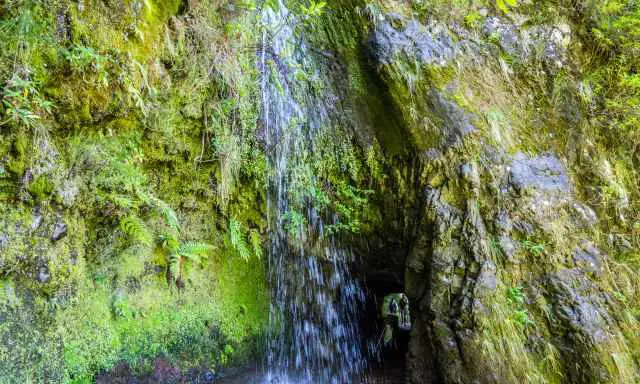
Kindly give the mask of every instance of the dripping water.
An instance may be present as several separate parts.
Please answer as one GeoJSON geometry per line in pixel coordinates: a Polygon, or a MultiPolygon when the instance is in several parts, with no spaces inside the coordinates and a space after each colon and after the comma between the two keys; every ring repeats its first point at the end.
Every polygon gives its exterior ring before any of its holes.
{"type": "MultiPolygon", "coordinates": [[[[260,62],[262,97],[262,113],[269,164],[267,209],[270,240],[268,256],[272,300],[270,310],[267,346],[267,383],[345,383],[357,381],[357,377],[363,373],[365,363],[361,351],[357,313],[364,299],[364,292],[349,271],[350,253],[325,229],[331,223],[331,215],[318,208],[299,186],[300,173],[305,169],[309,169],[308,156],[314,149],[312,140],[318,129],[330,123],[330,112],[321,99],[308,91],[303,81],[295,80],[295,71],[303,70],[311,77],[316,76],[319,71],[308,54],[306,44],[295,33],[296,18],[280,0],[276,10],[266,7],[262,12],[262,48],[260,52],[260,62]]],[[[307,177],[307,184],[317,182],[312,174],[307,177]]]]}

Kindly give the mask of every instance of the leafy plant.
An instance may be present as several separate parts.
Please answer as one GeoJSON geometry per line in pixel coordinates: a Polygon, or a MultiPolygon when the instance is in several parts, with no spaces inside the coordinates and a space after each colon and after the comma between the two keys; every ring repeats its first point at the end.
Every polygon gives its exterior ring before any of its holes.
{"type": "Polygon", "coordinates": [[[2,102],[4,109],[5,120],[0,122],[0,126],[11,123],[31,129],[42,128],[41,120],[44,115],[50,113],[53,108],[53,104],[42,97],[39,92],[35,83],[27,77],[20,76],[16,72],[6,84],[2,91],[2,102]]]}
{"type": "Polygon", "coordinates": [[[123,232],[128,235],[131,241],[137,243],[147,246],[151,246],[153,243],[153,235],[152,231],[148,228],[145,222],[137,216],[132,215],[126,217],[120,221],[120,227],[123,232]]]}
{"type": "Polygon", "coordinates": [[[517,287],[512,287],[507,290],[507,298],[510,303],[519,305],[523,305],[525,302],[525,300],[522,286],[515,286],[517,287]]]}
{"type": "Polygon", "coordinates": [[[251,230],[249,233],[249,238],[253,251],[254,255],[259,259],[262,258],[263,253],[262,244],[262,239],[259,232],[256,230],[251,230]]]}
{"type": "Polygon", "coordinates": [[[496,0],[496,5],[502,12],[507,13],[511,9],[509,8],[513,8],[517,6],[517,0],[496,0]]]}
{"type": "Polygon", "coordinates": [[[540,256],[544,253],[546,248],[546,244],[542,243],[536,243],[532,241],[527,239],[527,240],[522,241],[522,243],[526,250],[535,256],[540,256]]]}
{"type": "Polygon", "coordinates": [[[526,326],[534,324],[528,311],[525,307],[525,298],[522,286],[515,286],[517,287],[512,287],[507,290],[507,299],[511,305],[516,307],[511,316],[513,321],[520,326],[526,326]]]}
{"type": "Polygon", "coordinates": [[[174,285],[179,288],[184,287],[183,277],[185,265],[188,262],[195,264],[200,264],[202,260],[208,256],[214,247],[211,245],[204,243],[188,242],[184,243],[180,242],[177,238],[170,234],[160,235],[162,247],[168,254],[168,262],[167,279],[170,285],[174,285]]]}
{"type": "Polygon", "coordinates": [[[99,54],[90,47],[87,47],[79,45],[75,45],[64,52],[63,55],[70,65],[73,72],[82,76],[83,81],[90,83],[94,83],[87,78],[87,75],[96,75],[96,83],[101,86],[106,87],[109,85],[107,66],[110,61],[108,57],[99,54]]]}
{"type": "Polygon", "coordinates": [[[327,4],[325,1],[319,1],[317,2],[313,0],[311,0],[308,6],[306,6],[302,5],[301,8],[303,15],[307,18],[319,16],[323,13],[323,11],[327,4]]]}
{"type": "Polygon", "coordinates": [[[513,312],[512,318],[515,323],[521,326],[526,326],[535,324],[532,320],[529,313],[526,309],[518,309],[513,312]]]}
{"type": "Polygon", "coordinates": [[[229,233],[230,241],[232,246],[239,254],[242,259],[247,260],[250,258],[251,254],[243,232],[242,227],[239,221],[232,217],[229,221],[229,233]]]}

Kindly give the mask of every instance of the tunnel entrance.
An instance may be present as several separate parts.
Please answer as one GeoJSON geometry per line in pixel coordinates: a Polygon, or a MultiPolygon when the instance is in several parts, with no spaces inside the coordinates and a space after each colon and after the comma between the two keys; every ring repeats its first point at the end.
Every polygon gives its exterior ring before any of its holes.
{"type": "Polygon", "coordinates": [[[368,351],[368,372],[365,379],[367,384],[406,384],[406,358],[409,346],[411,326],[411,304],[404,293],[404,277],[403,268],[394,271],[386,270],[373,270],[363,271],[362,280],[366,288],[366,302],[360,321],[365,350],[368,351]]]}

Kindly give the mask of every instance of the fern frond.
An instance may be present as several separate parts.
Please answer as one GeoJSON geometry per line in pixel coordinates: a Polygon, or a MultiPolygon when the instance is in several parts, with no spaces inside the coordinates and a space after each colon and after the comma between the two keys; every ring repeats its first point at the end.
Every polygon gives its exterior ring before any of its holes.
{"type": "Polygon", "coordinates": [[[151,201],[153,205],[157,210],[159,214],[163,217],[166,223],[172,228],[177,231],[180,231],[180,223],[176,213],[167,203],[157,198],[153,197],[152,196],[151,201]]]}
{"type": "Polygon", "coordinates": [[[251,245],[252,246],[254,255],[259,259],[262,258],[263,253],[262,244],[262,239],[258,231],[256,230],[251,230],[249,234],[249,238],[251,245]]]}
{"type": "Polygon", "coordinates": [[[120,227],[123,232],[129,237],[130,241],[134,243],[138,243],[142,244],[146,246],[150,246],[153,242],[153,234],[152,232],[143,220],[136,216],[132,215],[125,218],[120,221],[120,227]]]}
{"type": "Polygon", "coordinates": [[[185,243],[180,247],[179,252],[181,256],[186,258],[193,262],[199,263],[202,258],[206,258],[209,254],[214,248],[213,246],[205,243],[185,243]]]}
{"type": "Polygon", "coordinates": [[[234,218],[229,219],[229,233],[231,244],[238,252],[241,258],[245,260],[249,260],[251,253],[245,239],[240,222],[234,218]]]}
{"type": "Polygon", "coordinates": [[[168,234],[162,234],[159,236],[161,243],[162,247],[172,253],[176,253],[180,246],[180,243],[177,238],[172,235],[168,234]]]}

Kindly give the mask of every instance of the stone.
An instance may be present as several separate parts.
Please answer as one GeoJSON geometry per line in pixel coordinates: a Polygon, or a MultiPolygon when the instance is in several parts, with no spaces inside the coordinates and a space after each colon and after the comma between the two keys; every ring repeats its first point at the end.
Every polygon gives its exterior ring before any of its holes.
{"type": "Polygon", "coordinates": [[[8,245],[9,243],[9,239],[8,235],[4,233],[0,233],[0,250],[1,250],[5,249],[8,245]]]}
{"type": "Polygon", "coordinates": [[[416,60],[424,64],[432,64],[443,65],[454,58],[457,53],[457,46],[451,37],[443,30],[435,32],[435,28],[429,29],[415,20],[404,20],[400,15],[388,14],[375,27],[369,40],[369,45],[376,61],[379,65],[390,64],[402,53],[410,60],[416,60]]]}
{"type": "Polygon", "coordinates": [[[597,295],[598,290],[591,280],[578,268],[561,270],[550,275],[549,282],[554,291],[556,315],[566,323],[576,332],[589,337],[595,343],[606,341],[610,337],[606,331],[613,321],[609,316],[604,306],[604,300],[597,295]]]}
{"type": "Polygon", "coordinates": [[[510,237],[505,235],[499,236],[499,244],[507,260],[514,263],[517,263],[517,260],[514,258],[518,249],[518,243],[510,237]]]}
{"type": "Polygon", "coordinates": [[[36,275],[36,280],[41,283],[46,283],[50,280],[51,276],[49,270],[47,266],[42,266],[38,268],[38,271],[36,275]]]}
{"type": "Polygon", "coordinates": [[[513,158],[509,171],[509,179],[510,183],[515,189],[521,193],[528,189],[545,192],[571,193],[572,187],[567,172],[564,166],[558,158],[550,154],[533,157],[529,157],[522,152],[518,152],[513,158]]]}
{"type": "Polygon", "coordinates": [[[30,227],[31,227],[32,232],[39,228],[43,221],[43,218],[40,212],[39,206],[34,209],[33,218],[33,220],[30,227]]]}
{"type": "Polygon", "coordinates": [[[61,239],[66,236],[67,232],[67,227],[66,223],[61,219],[63,218],[58,218],[56,222],[53,227],[52,235],[51,236],[51,240],[55,242],[61,239]]]}
{"type": "Polygon", "coordinates": [[[72,180],[65,180],[62,185],[58,188],[57,193],[62,203],[66,207],[72,207],[80,191],[78,184],[80,182],[72,178],[72,180]]]}
{"type": "Polygon", "coordinates": [[[499,232],[509,233],[513,228],[513,224],[509,216],[509,213],[505,210],[501,210],[494,219],[494,225],[499,232]]]}
{"type": "Polygon", "coordinates": [[[429,102],[434,114],[440,118],[443,122],[439,125],[440,143],[441,149],[444,149],[458,146],[464,136],[476,131],[476,129],[471,122],[471,116],[455,102],[450,100],[440,91],[430,91],[425,97],[429,102]]]}
{"type": "Polygon", "coordinates": [[[580,245],[574,250],[573,259],[577,266],[588,272],[598,276],[601,274],[602,255],[599,249],[590,241],[582,241],[580,245]]]}
{"type": "Polygon", "coordinates": [[[520,38],[515,25],[506,22],[497,17],[490,17],[486,19],[483,28],[484,32],[491,37],[496,37],[499,44],[502,49],[509,54],[515,56],[519,56],[522,50],[520,42],[520,38]]]}
{"type": "Polygon", "coordinates": [[[485,261],[482,265],[481,269],[476,281],[475,292],[475,297],[481,297],[489,294],[496,289],[497,285],[496,266],[492,261],[485,261]]]}
{"type": "Polygon", "coordinates": [[[574,202],[572,206],[573,210],[576,214],[576,220],[580,223],[585,227],[591,227],[595,226],[598,222],[598,218],[594,210],[585,204],[578,202],[574,202]]]}
{"type": "Polygon", "coordinates": [[[479,193],[480,185],[480,178],[478,170],[476,165],[472,163],[464,163],[460,168],[460,173],[463,179],[468,182],[474,192],[479,193]]]}

